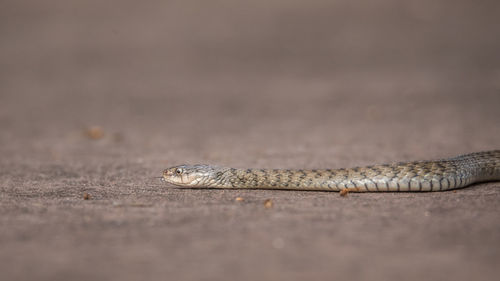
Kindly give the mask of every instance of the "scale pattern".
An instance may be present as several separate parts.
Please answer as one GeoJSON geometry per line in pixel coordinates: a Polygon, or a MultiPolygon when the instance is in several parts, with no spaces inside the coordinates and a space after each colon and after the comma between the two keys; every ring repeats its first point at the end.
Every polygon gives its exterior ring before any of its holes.
{"type": "Polygon", "coordinates": [[[328,191],[340,191],[345,190],[358,192],[399,191],[441,191],[465,187],[474,183],[500,180],[500,150],[467,154],[443,160],[406,162],[341,169],[319,169],[307,170],[299,169],[295,170],[285,169],[239,169],[206,165],[180,165],[165,170],[163,175],[164,181],[181,186],[203,188],[240,188],[263,189],[311,190],[328,191]]]}

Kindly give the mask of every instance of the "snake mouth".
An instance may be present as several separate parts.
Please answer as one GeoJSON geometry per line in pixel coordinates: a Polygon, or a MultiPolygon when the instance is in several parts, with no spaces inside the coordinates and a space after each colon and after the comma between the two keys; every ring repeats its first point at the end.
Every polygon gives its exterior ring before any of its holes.
{"type": "Polygon", "coordinates": [[[165,178],[164,181],[165,182],[169,184],[173,185],[177,187],[186,188],[201,188],[206,186],[199,185],[195,183],[191,182],[186,182],[181,179],[183,178],[165,178]]]}

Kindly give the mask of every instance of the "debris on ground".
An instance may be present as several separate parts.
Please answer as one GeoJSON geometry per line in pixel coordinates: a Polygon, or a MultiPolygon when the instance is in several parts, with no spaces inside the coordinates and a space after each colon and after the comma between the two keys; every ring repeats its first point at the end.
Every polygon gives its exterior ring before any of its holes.
{"type": "Polygon", "coordinates": [[[104,137],[104,131],[101,127],[97,126],[92,126],[85,129],[84,134],[90,139],[96,140],[104,137]]]}
{"type": "Polygon", "coordinates": [[[264,202],[264,206],[267,208],[272,208],[273,206],[273,201],[270,199],[266,199],[264,202]]]}

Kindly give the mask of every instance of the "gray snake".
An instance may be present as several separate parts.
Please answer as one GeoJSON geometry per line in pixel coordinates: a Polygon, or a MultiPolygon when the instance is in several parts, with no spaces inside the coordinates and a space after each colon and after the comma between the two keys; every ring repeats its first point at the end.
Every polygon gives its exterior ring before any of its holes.
{"type": "Polygon", "coordinates": [[[467,154],[441,160],[405,162],[342,169],[314,169],[310,170],[298,169],[240,169],[207,165],[182,165],[169,168],[163,171],[163,181],[179,186],[197,188],[269,189],[304,190],[353,192],[402,191],[441,191],[460,188],[479,182],[500,180],[500,150],[494,150],[467,154]]]}

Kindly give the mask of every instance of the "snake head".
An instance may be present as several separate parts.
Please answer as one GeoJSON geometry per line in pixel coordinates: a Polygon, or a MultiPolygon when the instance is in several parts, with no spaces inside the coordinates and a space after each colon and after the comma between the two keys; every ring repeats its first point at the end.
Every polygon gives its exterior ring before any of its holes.
{"type": "Polygon", "coordinates": [[[217,182],[217,177],[220,177],[223,172],[223,168],[207,165],[179,165],[164,170],[163,175],[163,179],[167,182],[178,186],[191,187],[210,187],[217,182]]]}

